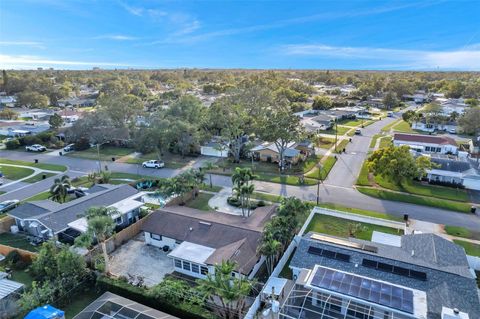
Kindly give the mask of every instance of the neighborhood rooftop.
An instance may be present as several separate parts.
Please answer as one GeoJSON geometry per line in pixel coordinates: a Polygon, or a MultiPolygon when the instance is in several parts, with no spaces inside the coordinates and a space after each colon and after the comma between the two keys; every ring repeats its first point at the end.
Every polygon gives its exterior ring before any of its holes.
{"type": "Polygon", "coordinates": [[[394,134],[394,140],[398,140],[412,142],[416,142],[432,144],[445,145],[451,145],[455,146],[457,145],[456,141],[452,138],[445,136],[433,136],[429,135],[409,134],[405,134],[398,133],[394,134]]]}

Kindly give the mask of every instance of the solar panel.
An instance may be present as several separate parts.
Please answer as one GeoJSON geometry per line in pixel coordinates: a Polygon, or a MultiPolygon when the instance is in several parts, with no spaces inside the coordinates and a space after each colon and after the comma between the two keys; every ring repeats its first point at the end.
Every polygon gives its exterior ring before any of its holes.
{"type": "Polygon", "coordinates": [[[325,242],[334,244],[351,248],[356,249],[362,250],[374,253],[378,253],[378,248],[374,246],[359,243],[351,242],[347,240],[344,240],[321,235],[319,234],[313,234],[309,237],[312,239],[325,242]]]}
{"type": "Polygon", "coordinates": [[[350,261],[350,256],[346,254],[341,253],[315,247],[311,246],[309,246],[308,251],[308,253],[324,257],[341,261],[348,262],[350,261]]]}
{"type": "Polygon", "coordinates": [[[313,286],[337,292],[384,306],[413,314],[413,292],[407,289],[370,279],[318,266],[316,272],[311,282],[313,286]]]}
{"type": "Polygon", "coordinates": [[[402,267],[392,265],[385,263],[363,258],[362,262],[362,266],[370,268],[377,269],[382,271],[387,272],[406,277],[414,278],[415,279],[425,281],[427,280],[427,275],[425,272],[417,271],[410,269],[402,267]]]}

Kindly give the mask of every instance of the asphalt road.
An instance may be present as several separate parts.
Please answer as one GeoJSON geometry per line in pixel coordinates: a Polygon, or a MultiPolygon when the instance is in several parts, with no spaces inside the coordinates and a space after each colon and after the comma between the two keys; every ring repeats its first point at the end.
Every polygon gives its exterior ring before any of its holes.
{"type": "MultiPolygon", "coordinates": [[[[353,137],[352,142],[348,145],[346,154],[342,154],[325,182],[319,187],[319,198],[320,202],[336,203],[349,207],[376,211],[399,216],[406,214],[415,219],[450,225],[460,226],[476,230],[480,230],[480,217],[472,214],[465,214],[423,206],[399,202],[381,200],[364,195],[353,188],[363,162],[367,154],[371,138],[375,134],[379,132],[382,127],[395,120],[395,118],[386,118],[363,129],[362,135],[353,137]]],[[[36,159],[42,162],[67,165],[69,169],[68,175],[86,174],[98,169],[98,161],[45,154],[39,154],[11,151],[0,151],[0,157],[5,158],[29,161],[36,159]]],[[[317,195],[317,186],[292,186],[274,183],[255,181],[256,191],[285,196],[295,196],[304,200],[316,201],[317,195]]],[[[160,177],[171,177],[177,175],[181,170],[166,169],[157,170],[143,168],[139,165],[113,162],[102,162],[102,168],[106,165],[112,171],[160,177]]],[[[17,199],[24,199],[47,189],[51,184],[50,179],[25,187],[17,193],[8,193],[0,196],[0,201],[4,196],[8,197],[18,195],[17,199]]],[[[213,184],[220,186],[232,186],[229,176],[213,175],[213,184]]]]}

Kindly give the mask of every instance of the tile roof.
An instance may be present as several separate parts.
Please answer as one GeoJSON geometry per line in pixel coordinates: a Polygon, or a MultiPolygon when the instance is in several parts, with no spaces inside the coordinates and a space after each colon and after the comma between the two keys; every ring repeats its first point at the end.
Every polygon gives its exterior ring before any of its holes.
{"type": "Polygon", "coordinates": [[[450,145],[457,146],[457,145],[456,141],[452,138],[444,136],[433,136],[429,135],[411,134],[407,134],[395,133],[394,136],[394,140],[404,141],[411,142],[415,142],[435,144],[442,145],[450,145]]]}

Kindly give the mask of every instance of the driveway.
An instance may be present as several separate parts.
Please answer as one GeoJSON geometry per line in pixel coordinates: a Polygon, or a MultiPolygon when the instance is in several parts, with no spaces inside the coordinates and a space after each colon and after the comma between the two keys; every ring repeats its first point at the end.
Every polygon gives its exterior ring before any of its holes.
{"type": "Polygon", "coordinates": [[[129,275],[134,276],[140,276],[144,278],[144,283],[147,287],[151,287],[160,283],[166,275],[172,273],[174,269],[172,259],[168,258],[166,253],[162,249],[152,246],[146,245],[144,241],[143,233],[140,234],[117,249],[110,255],[110,272],[117,276],[123,276],[129,279],[129,275]]]}

